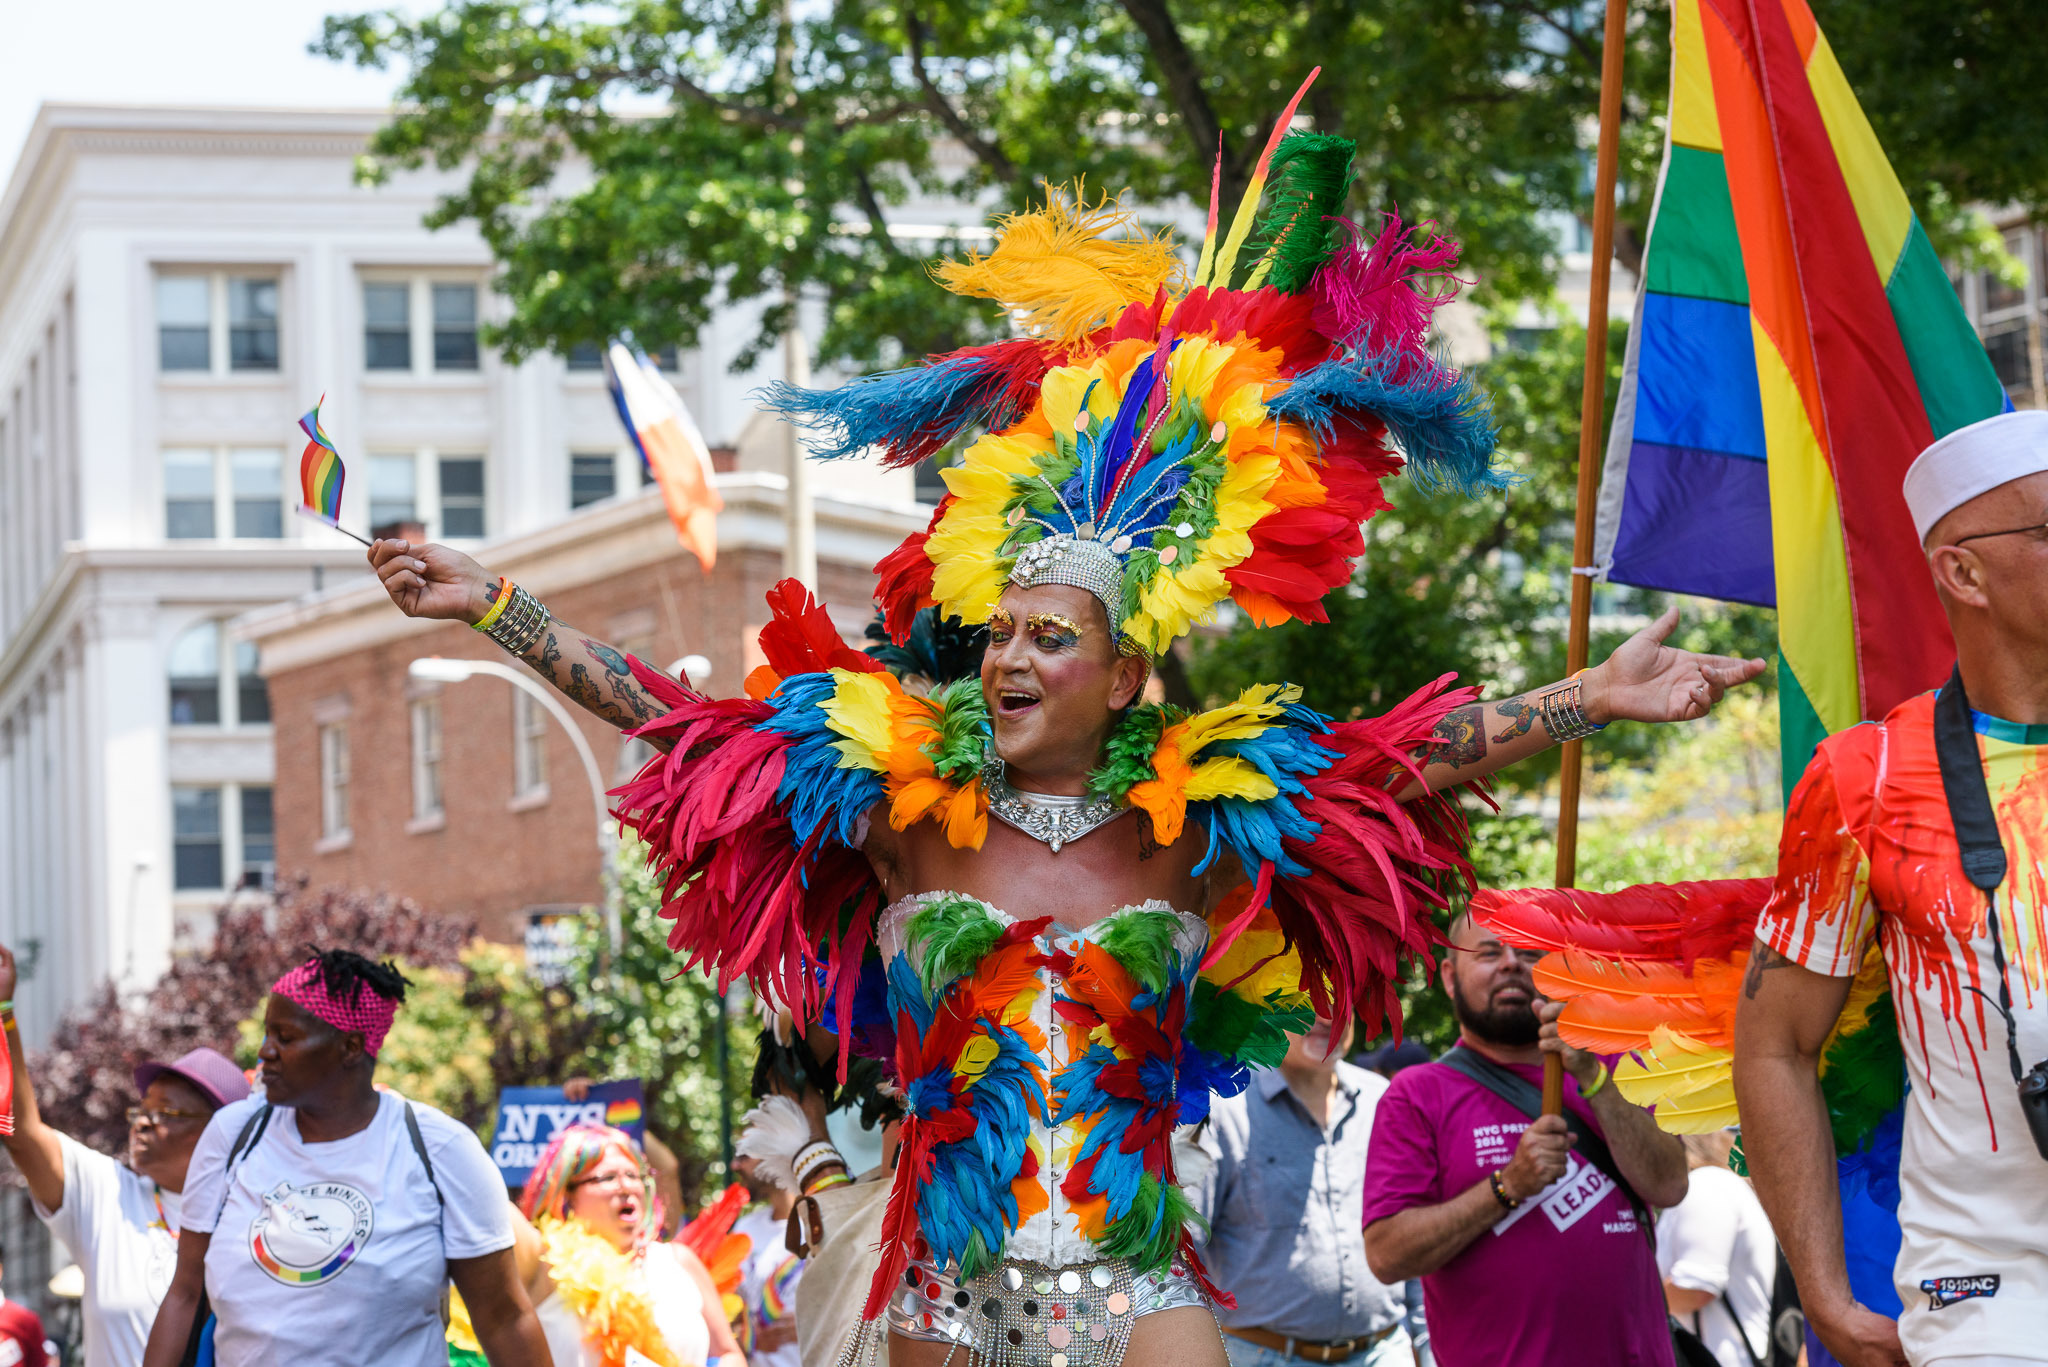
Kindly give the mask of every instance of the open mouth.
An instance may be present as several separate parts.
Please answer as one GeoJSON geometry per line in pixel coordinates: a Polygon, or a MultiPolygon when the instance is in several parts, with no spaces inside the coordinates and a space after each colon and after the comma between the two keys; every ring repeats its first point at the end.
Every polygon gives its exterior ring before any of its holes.
{"type": "Polygon", "coordinates": [[[1505,988],[1496,992],[1492,999],[1495,1005],[1527,1005],[1534,999],[1528,991],[1518,988],[1505,988]]]}
{"type": "Polygon", "coordinates": [[[997,695],[997,714],[1006,719],[1018,719],[1039,705],[1040,699],[1035,695],[1012,689],[1001,689],[997,695]]]}

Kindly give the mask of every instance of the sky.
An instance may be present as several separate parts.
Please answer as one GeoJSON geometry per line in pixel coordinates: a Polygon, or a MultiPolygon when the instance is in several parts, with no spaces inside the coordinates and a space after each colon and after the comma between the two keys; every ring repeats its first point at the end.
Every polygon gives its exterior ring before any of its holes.
{"type": "Polygon", "coordinates": [[[53,0],[0,0],[0,137],[0,186],[10,177],[41,102],[275,105],[322,107],[383,105],[395,90],[400,73],[359,70],[306,53],[326,13],[382,8],[380,0],[91,0],[69,4],[53,0]]]}

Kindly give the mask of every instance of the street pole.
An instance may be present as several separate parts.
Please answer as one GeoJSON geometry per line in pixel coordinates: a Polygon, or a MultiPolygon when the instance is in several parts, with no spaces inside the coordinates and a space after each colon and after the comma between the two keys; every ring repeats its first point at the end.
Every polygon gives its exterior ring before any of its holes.
{"type": "MultiPolygon", "coordinates": [[[[1600,95],[1591,270],[1582,399],[1567,660],[1568,675],[1586,668],[1589,646],[1594,516],[1604,409],[1610,293],[1627,0],[1608,0],[1605,16],[1600,95]]],[[[1562,888],[1574,886],[1583,754],[1583,742],[1573,741],[1562,746],[1555,885],[1562,888]]],[[[1558,1054],[1545,1055],[1543,1113],[1560,1114],[1563,1108],[1561,1059],[1558,1054]]]]}
{"type": "MultiPolygon", "coordinates": [[[[798,427],[789,422],[786,470],[786,536],[783,573],[817,592],[817,578],[814,511],[810,489],[808,467],[798,427]]],[[[783,339],[786,383],[796,387],[808,387],[811,381],[808,348],[795,312],[797,300],[793,292],[789,296],[793,316],[783,339]]]]}
{"type": "Polygon", "coordinates": [[[522,671],[499,662],[433,657],[413,660],[408,672],[414,678],[446,683],[459,682],[481,674],[503,679],[536,700],[566,731],[582,765],[595,804],[603,909],[611,953],[615,962],[622,948],[616,861],[619,833],[608,809],[607,786],[590,745],[572,715],[551,689],[522,671]]]}

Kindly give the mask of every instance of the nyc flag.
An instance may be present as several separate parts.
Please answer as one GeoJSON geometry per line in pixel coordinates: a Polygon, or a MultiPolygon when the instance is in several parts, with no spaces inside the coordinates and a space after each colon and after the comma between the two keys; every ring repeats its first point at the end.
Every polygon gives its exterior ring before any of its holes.
{"type": "Polygon", "coordinates": [[[1782,749],[1788,791],[1821,738],[1942,683],[1954,653],[1900,488],[1907,466],[1933,439],[2010,406],[1959,300],[1805,0],[1673,0],[1673,66],[1667,143],[1599,501],[1595,559],[1613,582],[1775,607],[1779,617],[1782,749]]]}
{"type": "Polygon", "coordinates": [[[706,573],[714,567],[716,556],[716,517],[724,504],[713,486],[711,458],[705,440],[683,401],[645,352],[615,339],[607,349],[605,360],[610,392],[626,432],[656,480],[680,542],[694,553],[706,573]]]}

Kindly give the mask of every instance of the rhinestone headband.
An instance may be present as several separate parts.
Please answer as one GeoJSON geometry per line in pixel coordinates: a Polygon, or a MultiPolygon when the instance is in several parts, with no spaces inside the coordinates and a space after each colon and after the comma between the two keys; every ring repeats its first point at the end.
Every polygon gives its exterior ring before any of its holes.
{"type": "Polygon", "coordinates": [[[1125,615],[1123,605],[1124,566],[1120,557],[1105,543],[1060,532],[1030,543],[1018,550],[1008,581],[1023,589],[1055,584],[1080,588],[1098,599],[1104,608],[1120,653],[1127,655],[1141,654],[1135,642],[1120,630],[1125,615]]]}

